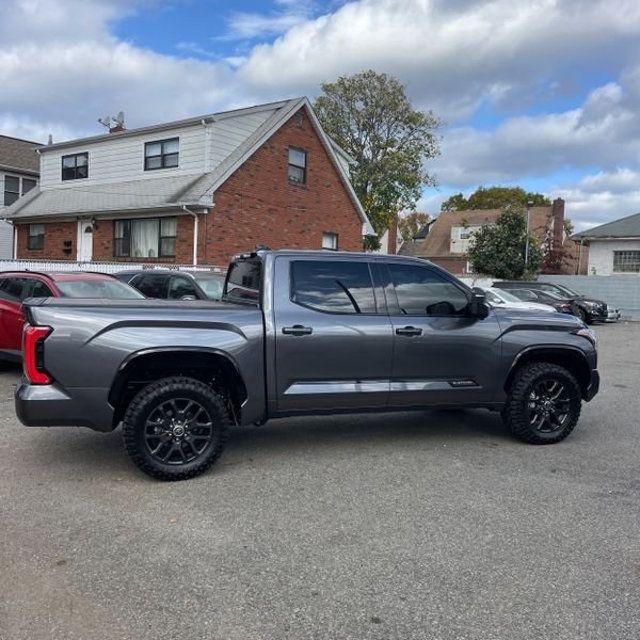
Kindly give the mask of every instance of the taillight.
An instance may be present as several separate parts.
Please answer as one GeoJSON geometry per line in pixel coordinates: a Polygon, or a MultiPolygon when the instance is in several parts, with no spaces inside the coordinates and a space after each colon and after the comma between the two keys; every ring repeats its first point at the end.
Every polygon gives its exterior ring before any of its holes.
{"type": "Polygon", "coordinates": [[[25,375],[31,384],[43,385],[50,384],[52,380],[51,376],[47,373],[44,367],[44,342],[47,336],[51,333],[52,329],[46,326],[32,326],[28,325],[24,327],[23,336],[23,370],[25,375]]]}

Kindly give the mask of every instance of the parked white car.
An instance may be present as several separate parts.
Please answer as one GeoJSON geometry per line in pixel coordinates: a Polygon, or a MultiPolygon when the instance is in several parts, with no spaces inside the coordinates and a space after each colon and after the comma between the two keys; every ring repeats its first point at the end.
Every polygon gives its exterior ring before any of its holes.
{"type": "Polygon", "coordinates": [[[508,308],[532,310],[558,312],[555,308],[549,305],[534,302],[524,301],[507,291],[500,289],[491,287],[487,288],[483,287],[479,287],[485,293],[487,302],[492,305],[504,308],[508,308]]]}

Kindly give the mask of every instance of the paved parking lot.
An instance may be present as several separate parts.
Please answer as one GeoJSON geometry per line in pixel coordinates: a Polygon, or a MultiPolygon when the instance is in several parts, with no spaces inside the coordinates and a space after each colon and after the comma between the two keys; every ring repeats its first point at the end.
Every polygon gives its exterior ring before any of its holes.
{"type": "Polygon", "coordinates": [[[532,447],[510,440],[496,415],[479,411],[277,420],[263,427],[236,431],[223,458],[207,475],[185,483],[156,483],[137,471],[123,453],[119,432],[103,435],[77,429],[26,429],[14,417],[12,394],[19,372],[5,369],[0,375],[0,634],[1,640],[104,639],[371,639],[514,640],[521,639],[640,639],[640,323],[599,327],[603,387],[600,395],[584,409],[581,425],[567,441],[550,447],[532,447]]]}

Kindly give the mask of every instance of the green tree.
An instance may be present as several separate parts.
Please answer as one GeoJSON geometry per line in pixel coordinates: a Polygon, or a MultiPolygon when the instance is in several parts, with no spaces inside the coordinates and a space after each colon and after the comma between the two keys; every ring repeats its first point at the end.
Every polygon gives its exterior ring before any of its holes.
{"type": "MultiPolygon", "coordinates": [[[[439,154],[439,137],[435,134],[442,123],[432,112],[414,109],[406,95],[405,88],[398,80],[386,74],[370,70],[351,76],[342,76],[335,82],[322,84],[322,93],[315,101],[314,108],[325,131],[356,160],[351,170],[351,182],[377,234],[381,236],[401,210],[412,209],[421,195],[423,186],[435,184],[435,179],[424,169],[424,162],[439,154]]],[[[369,248],[377,248],[380,242],[375,237],[367,242],[369,248]]]]}
{"type": "Polygon", "coordinates": [[[477,273],[503,279],[519,279],[532,276],[538,272],[542,261],[542,252],[538,239],[527,231],[526,211],[523,207],[507,206],[497,218],[495,225],[488,225],[484,226],[474,234],[472,243],[468,252],[468,257],[477,273]],[[527,235],[529,239],[528,259],[525,267],[525,256],[527,235]]]}
{"type": "Polygon", "coordinates": [[[480,187],[467,198],[461,192],[450,197],[442,203],[441,208],[442,212],[482,209],[492,209],[503,208],[508,205],[526,207],[530,202],[532,206],[551,206],[551,201],[541,193],[528,192],[520,187],[504,187],[494,186],[489,188],[480,187]]]}
{"type": "Polygon", "coordinates": [[[421,212],[415,211],[408,214],[399,216],[398,225],[400,231],[405,241],[406,240],[411,240],[424,225],[431,220],[431,215],[421,212]]]}

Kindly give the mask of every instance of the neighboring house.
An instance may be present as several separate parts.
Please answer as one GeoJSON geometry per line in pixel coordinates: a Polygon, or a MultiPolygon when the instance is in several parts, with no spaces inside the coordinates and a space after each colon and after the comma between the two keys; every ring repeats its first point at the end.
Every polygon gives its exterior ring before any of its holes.
{"type": "Polygon", "coordinates": [[[13,227],[1,219],[7,207],[11,205],[37,185],[39,173],[39,159],[36,150],[41,144],[7,136],[0,134],[0,259],[11,259],[13,252],[13,227]]]}
{"type": "MultiPolygon", "coordinates": [[[[501,209],[487,209],[444,212],[422,229],[414,241],[404,243],[400,253],[404,255],[411,255],[427,259],[457,275],[464,275],[472,273],[472,265],[468,262],[467,254],[474,235],[482,226],[494,224],[502,211],[501,209]]],[[[576,273],[578,268],[578,256],[581,248],[578,244],[564,237],[564,201],[558,197],[549,207],[531,207],[529,215],[529,230],[543,242],[550,233],[552,246],[561,246],[569,253],[569,263],[562,269],[566,273],[576,273]]]]}
{"type": "Polygon", "coordinates": [[[590,229],[573,235],[572,239],[588,248],[588,274],[595,275],[630,274],[640,274],[640,212],[590,229]]]}
{"type": "Polygon", "coordinates": [[[387,230],[380,236],[380,248],[374,251],[374,253],[387,254],[397,254],[404,243],[404,239],[398,227],[398,223],[396,218],[391,224],[387,230]]]}
{"type": "Polygon", "coordinates": [[[325,135],[307,98],[299,98],[131,130],[114,129],[110,133],[41,147],[41,185],[6,211],[17,230],[17,258],[40,259],[225,265],[234,254],[252,250],[258,243],[272,247],[361,250],[363,235],[373,231],[348,179],[350,157],[325,135]]]}

